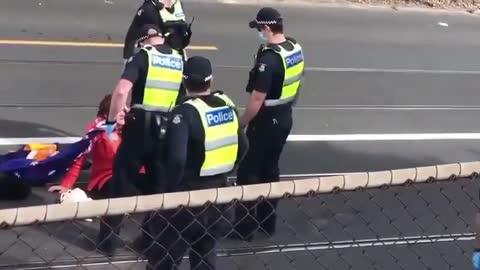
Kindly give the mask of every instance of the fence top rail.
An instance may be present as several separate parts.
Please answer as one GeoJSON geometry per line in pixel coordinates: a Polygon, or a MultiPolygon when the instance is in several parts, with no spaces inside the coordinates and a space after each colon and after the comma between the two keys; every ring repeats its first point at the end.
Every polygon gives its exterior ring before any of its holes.
{"type": "Polygon", "coordinates": [[[2,228],[75,219],[82,219],[105,216],[139,213],[160,210],[174,209],[180,206],[191,207],[198,207],[207,203],[224,204],[237,200],[244,201],[253,201],[261,197],[272,199],[281,198],[287,195],[296,197],[311,194],[321,194],[339,191],[350,191],[363,188],[363,189],[402,185],[408,182],[415,183],[424,183],[430,181],[446,181],[453,177],[462,178],[480,174],[480,161],[438,165],[383,171],[353,173],[324,177],[314,177],[270,183],[180,192],[97,200],[81,202],[43,205],[27,207],[4,209],[0,210],[0,224],[2,228]]]}

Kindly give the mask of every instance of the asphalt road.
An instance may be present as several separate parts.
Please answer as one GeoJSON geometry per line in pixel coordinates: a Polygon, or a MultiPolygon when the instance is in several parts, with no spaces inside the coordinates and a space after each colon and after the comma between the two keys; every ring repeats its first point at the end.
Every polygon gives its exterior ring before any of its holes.
{"type": "MultiPolygon", "coordinates": [[[[467,16],[328,8],[281,8],[286,17],[288,34],[301,41],[307,56],[307,76],[295,113],[294,134],[318,135],[322,134],[457,133],[478,133],[479,100],[480,65],[476,57],[480,43],[477,33],[480,22],[478,16],[467,16]],[[439,22],[448,23],[448,27],[439,26],[439,22]]],[[[94,115],[98,100],[113,88],[121,70],[121,48],[73,47],[4,44],[12,40],[55,40],[101,42],[121,42],[138,3],[126,0],[112,1],[94,0],[72,1],[61,0],[29,1],[0,0],[0,138],[60,137],[81,135],[85,125],[94,115]]],[[[371,141],[356,141],[289,142],[281,161],[282,174],[332,173],[391,169],[477,160],[480,148],[477,140],[411,140],[377,141],[372,137],[371,141]]],[[[188,13],[195,16],[193,45],[214,46],[217,50],[191,50],[188,54],[209,56],[215,66],[215,88],[224,90],[242,107],[246,102],[247,96],[244,90],[253,55],[258,45],[257,34],[246,26],[258,7],[225,5],[190,1],[186,5],[188,13]]],[[[454,256],[459,249],[469,253],[469,241],[449,241],[425,246],[392,246],[389,252],[401,256],[400,262],[413,262],[412,249],[420,248],[431,263],[427,266],[403,265],[397,269],[421,269],[436,268],[465,269],[468,262],[464,253],[461,260],[444,263],[443,255],[454,256]]],[[[318,269],[322,263],[344,269],[335,260],[339,255],[335,250],[322,251],[318,260],[309,264],[314,255],[303,252],[295,253],[294,259],[284,261],[286,252],[238,257],[242,268],[255,261],[280,270],[276,264],[301,269],[292,262],[303,262],[305,269],[318,269]]],[[[471,201],[476,195],[466,196],[461,193],[449,199],[462,201],[460,216],[466,221],[451,230],[389,232],[376,227],[378,237],[409,236],[416,234],[461,233],[470,232],[471,201]]],[[[377,266],[363,262],[356,252],[363,249],[348,248],[342,260],[355,269],[381,269],[386,262],[392,269],[397,262],[378,248],[364,248],[368,258],[376,257],[377,266]]],[[[311,218],[294,217],[296,202],[283,205],[281,209],[296,232],[304,231],[302,224],[309,220],[318,220],[334,228],[340,226],[326,213],[314,213],[311,218]]],[[[28,201],[1,203],[1,208],[53,202],[54,197],[37,188],[28,201]]],[[[366,208],[353,213],[351,209],[337,209],[336,214],[355,216],[359,213],[384,216],[376,207],[359,199],[358,204],[366,208]]],[[[331,241],[369,238],[373,235],[345,231],[334,233],[331,241]]],[[[275,242],[295,243],[314,238],[318,233],[306,230],[303,240],[293,238],[284,233],[275,242]]],[[[1,257],[18,261],[26,254],[12,248],[1,257]]],[[[409,215],[397,218],[401,228],[414,219],[409,215]]],[[[442,213],[442,218],[452,218],[437,223],[454,222],[451,213],[442,213]]],[[[445,197],[438,190],[432,197],[435,202],[445,197]]],[[[449,184],[443,190],[458,190],[458,184],[449,184]]],[[[18,146],[0,146],[2,153],[18,146]]],[[[395,209],[394,203],[385,202],[385,209],[395,209]]],[[[29,239],[42,239],[36,231],[29,239]]],[[[473,184],[465,189],[474,192],[476,188],[473,184]]],[[[389,193],[390,199],[395,200],[397,194],[389,193]]],[[[349,224],[356,230],[361,225],[349,224]]],[[[430,205],[424,210],[432,214],[430,205]]],[[[317,199],[310,208],[321,202],[317,199]]]]}
{"type": "MultiPolygon", "coordinates": [[[[479,132],[477,97],[480,67],[474,56],[480,40],[475,34],[480,20],[476,17],[441,14],[402,13],[341,9],[283,8],[289,33],[303,43],[307,57],[307,76],[295,114],[294,134],[466,133],[479,132]],[[439,26],[437,22],[447,22],[449,27],[439,26]]],[[[92,118],[98,100],[113,88],[120,72],[121,60],[121,48],[110,48],[0,45],[0,96],[0,114],[7,128],[0,130],[0,137],[39,137],[81,135],[86,122],[92,118]]],[[[467,140],[429,141],[388,141],[377,143],[354,141],[340,142],[331,141],[302,143],[290,142],[281,163],[285,174],[320,173],[396,168],[476,159],[478,143],[467,140]],[[290,152],[306,158],[292,160],[290,152]],[[311,157],[321,156],[321,163],[311,157]]],[[[79,2],[51,0],[22,2],[4,1],[0,4],[0,29],[3,39],[63,40],[105,42],[120,42],[135,10],[135,3],[125,0],[109,2],[90,0],[79,2]]],[[[248,97],[244,91],[249,67],[258,43],[255,33],[245,25],[255,15],[257,8],[250,6],[213,5],[209,3],[188,2],[188,13],[195,15],[193,45],[215,46],[218,50],[194,50],[189,53],[208,56],[215,65],[215,88],[226,91],[242,107],[248,97]]]]}

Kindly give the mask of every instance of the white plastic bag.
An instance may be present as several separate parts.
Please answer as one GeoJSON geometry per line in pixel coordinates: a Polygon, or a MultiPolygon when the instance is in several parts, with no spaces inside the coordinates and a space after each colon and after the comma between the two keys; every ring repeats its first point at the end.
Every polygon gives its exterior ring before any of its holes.
{"type": "MultiPolygon", "coordinates": [[[[61,193],[60,198],[60,202],[63,203],[81,202],[84,201],[91,201],[92,199],[88,197],[86,193],[81,189],[79,188],[72,189],[74,190],[69,189],[68,191],[61,193]]],[[[92,219],[85,219],[85,221],[92,222],[92,219]]]]}

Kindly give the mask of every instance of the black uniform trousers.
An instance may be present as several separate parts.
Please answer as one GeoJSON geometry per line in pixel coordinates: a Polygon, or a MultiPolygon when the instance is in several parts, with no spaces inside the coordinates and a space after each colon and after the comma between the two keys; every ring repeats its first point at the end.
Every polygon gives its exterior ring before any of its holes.
{"type": "MultiPolygon", "coordinates": [[[[108,217],[101,217],[100,220],[99,231],[97,235],[97,241],[101,248],[107,246],[111,246],[111,238],[109,238],[114,231],[112,230],[111,225],[107,222],[109,222],[108,217]]],[[[95,200],[108,199],[110,196],[111,183],[111,179],[108,179],[100,190],[97,186],[92,190],[88,192],[89,197],[95,200]]]]}
{"type": "MultiPolygon", "coordinates": [[[[216,269],[216,248],[218,240],[226,236],[232,229],[232,225],[234,213],[232,205],[221,205],[207,204],[202,207],[188,208],[182,208],[160,211],[154,214],[149,223],[149,231],[152,235],[154,240],[146,253],[148,261],[146,270],[166,270],[179,269],[181,263],[185,254],[189,250],[190,269],[201,270],[212,270],[216,269]]],[[[223,187],[227,187],[227,179],[226,174],[212,177],[200,178],[194,179],[199,183],[196,185],[191,185],[187,188],[180,189],[183,190],[193,190],[223,187]]]]}
{"type": "MultiPolygon", "coordinates": [[[[113,175],[109,186],[110,198],[155,194],[164,192],[162,181],[163,177],[162,145],[159,136],[160,127],[157,120],[165,114],[158,112],[148,112],[141,109],[132,108],[125,118],[126,122],[122,131],[122,141],[115,157],[113,168],[113,175]],[[144,177],[138,177],[140,168],[145,165],[146,173],[144,177]]],[[[97,241],[100,249],[109,252],[112,247],[112,236],[118,236],[123,218],[123,216],[110,216],[103,219],[107,226],[104,226],[105,232],[101,233],[97,241]]],[[[149,216],[147,215],[144,220],[144,225],[147,221],[149,216]]],[[[143,230],[142,236],[146,237],[146,232],[143,230]]]]}
{"type": "MultiPolygon", "coordinates": [[[[237,175],[237,185],[243,185],[258,184],[262,183],[277,182],[280,180],[279,160],[285,144],[292,127],[292,119],[291,114],[281,119],[277,118],[270,118],[266,117],[258,121],[253,121],[249,125],[246,132],[250,146],[248,152],[238,168],[237,175]]],[[[276,226],[276,211],[279,200],[262,200],[251,202],[237,202],[236,213],[235,231],[232,237],[239,237],[245,240],[251,240],[255,232],[258,231],[271,235],[275,232],[276,226]]]]}
{"type": "MultiPolygon", "coordinates": [[[[99,231],[97,237],[97,243],[99,248],[103,251],[108,253],[113,251],[114,247],[114,240],[122,241],[118,236],[120,232],[121,223],[122,219],[121,217],[109,216],[111,217],[101,217],[100,222],[99,231]]],[[[88,193],[91,198],[95,200],[106,199],[111,198],[112,182],[110,178],[104,185],[101,189],[95,189],[89,192],[88,193]]],[[[138,190],[138,194],[147,194],[151,188],[147,185],[148,183],[145,175],[138,174],[135,185],[138,190]]],[[[147,236],[142,230],[142,237],[148,240],[147,236]]],[[[148,221],[148,216],[145,216],[144,223],[148,221]]]]}

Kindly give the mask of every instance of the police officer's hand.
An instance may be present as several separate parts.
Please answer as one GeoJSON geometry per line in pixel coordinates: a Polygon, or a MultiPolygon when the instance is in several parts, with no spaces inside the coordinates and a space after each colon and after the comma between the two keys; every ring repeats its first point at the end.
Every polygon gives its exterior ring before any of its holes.
{"type": "Polygon", "coordinates": [[[100,127],[105,130],[108,137],[110,141],[113,141],[115,137],[113,135],[115,134],[113,134],[116,127],[116,122],[108,122],[108,121],[101,125],[100,127]]]}
{"type": "Polygon", "coordinates": [[[158,1],[160,0],[151,0],[152,2],[155,6],[158,11],[162,10],[163,9],[165,5],[161,2],[158,1]]]}

